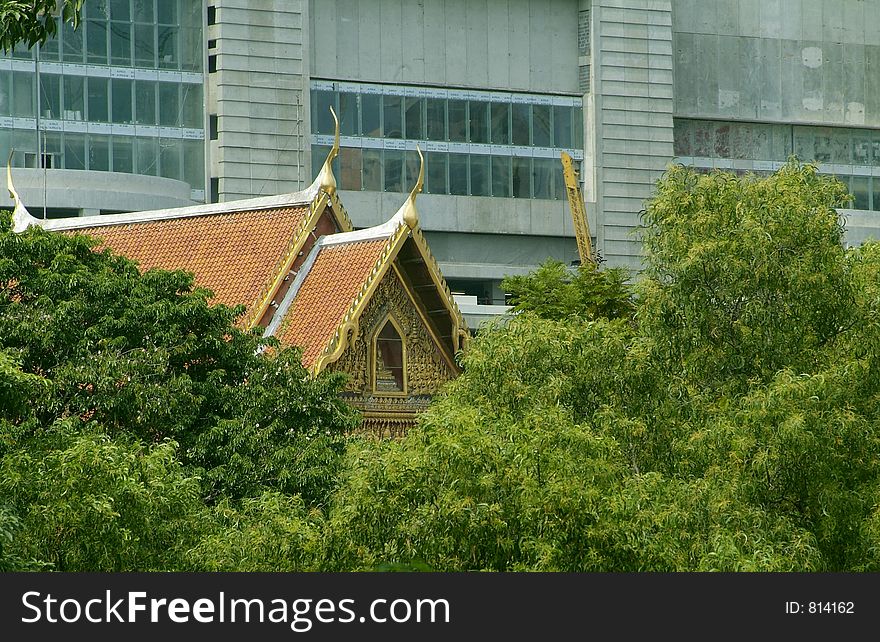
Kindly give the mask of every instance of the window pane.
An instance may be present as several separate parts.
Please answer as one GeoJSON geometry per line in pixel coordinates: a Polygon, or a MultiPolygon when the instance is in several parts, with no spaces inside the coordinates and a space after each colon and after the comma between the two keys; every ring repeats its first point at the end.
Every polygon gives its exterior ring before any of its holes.
{"type": "Polygon", "coordinates": [[[384,172],[385,176],[384,187],[384,191],[389,192],[399,192],[403,191],[402,185],[403,173],[403,151],[391,150],[384,150],[384,172]]]}
{"type": "Polygon", "coordinates": [[[448,193],[447,178],[447,154],[442,152],[430,152],[426,154],[426,189],[427,193],[436,194],[444,194],[448,193]]]}
{"type": "Polygon", "coordinates": [[[163,126],[178,127],[180,123],[178,85],[173,83],[158,83],[159,97],[159,124],[163,126]]]}
{"type": "Polygon", "coordinates": [[[134,0],[133,4],[134,6],[134,21],[139,22],[145,22],[149,23],[154,22],[155,18],[154,13],[155,0],[134,0]]]}
{"type": "Polygon", "coordinates": [[[0,116],[10,116],[12,113],[12,93],[11,89],[12,75],[11,71],[0,70],[0,116]]]}
{"type": "Polygon", "coordinates": [[[448,129],[449,141],[456,142],[467,142],[467,102],[463,100],[447,100],[448,118],[448,129]]]}
{"type": "Polygon", "coordinates": [[[509,131],[510,121],[510,105],[501,103],[491,103],[491,142],[494,144],[510,144],[510,135],[509,131]]]}
{"type": "Polygon", "coordinates": [[[558,148],[572,148],[572,142],[571,119],[572,119],[571,108],[566,106],[553,106],[554,137],[554,145],[558,148]]]}
{"type": "Polygon", "coordinates": [[[70,23],[63,22],[61,38],[62,36],[63,50],[62,54],[64,62],[79,63],[83,63],[83,27],[74,30],[70,23]]]}
{"type": "MultiPolygon", "coordinates": [[[[107,64],[108,49],[107,44],[107,23],[93,20],[88,20],[85,26],[86,30],[87,62],[95,64],[107,64]]],[[[90,6],[87,2],[85,6],[90,6]]]]}
{"type": "Polygon", "coordinates": [[[551,138],[550,119],[551,107],[548,105],[532,105],[532,111],[533,145],[539,147],[547,147],[551,146],[551,138]]]}
{"type": "Polygon", "coordinates": [[[42,74],[40,77],[41,88],[40,97],[40,110],[42,118],[48,118],[57,119],[61,118],[61,76],[53,74],[42,74]]]}
{"type": "Polygon", "coordinates": [[[88,169],[100,171],[109,171],[110,167],[109,156],[109,136],[90,135],[89,140],[88,154],[89,160],[89,165],[88,169]]]}
{"type": "Polygon", "coordinates": [[[156,35],[156,29],[155,25],[147,24],[136,24],[134,28],[135,38],[135,63],[140,66],[155,67],[156,63],[155,57],[156,47],[155,41],[156,35]]]}
{"type": "Polygon", "coordinates": [[[85,78],[77,76],[68,75],[63,77],[63,116],[65,120],[73,120],[80,121],[84,119],[85,111],[84,102],[85,82],[85,78]]]}
{"type": "Polygon", "coordinates": [[[856,209],[865,210],[869,210],[869,181],[868,177],[862,176],[853,176],[852,181],[851,192],[855,199],[852,206],[856,209]]]}
{"type": "Polygon", "coordinates": [[[115,136],[112,141],[113,157],[113,172],[132,173],[133,169],[133,161],[132,138],[120,136],[115,136]]]}
{"type": "Polygon", "coordinates": [[[181,28],[179,32],[180,54],[180,63],[181,69],[188,71],[201,71],[203,67],[203,55],[201,33],[201,29],[197,28],[181,28]]]}
{"type": "Polygon", "coordinates": [[[135,116],[137,124],[150,125],[156,125],[156,81],[143,81],[139,80],[135,82],[135,116]]]}
{"type": "Polygon", "coordinates": [[[34,105],[35,101],[34,90],[33,75],[25,72],[12,72],[12,78],[13,98],[12,115],[18,117],[27,117],[31,118],[35,116],[35,110],[34,105]]]}
{"type": "Polygon", "coordinates": [[[469,106],[470,142],[479,143],[489,143],[489,102],[470,101],[469,106]]]}
{"type": "Polygon", "coordinates": [[[341,148],[339,154],[340,166],[339,185],[340,189],[353,190],[361,190],[361,173],[362,169],[361,164],[361,149],[357,148],[341,148]]]}
{"type": "Polygon", "coordinates": [[[85,170],[85,136],[80,134],[65,133],[64,138],[64,168],[68,169],[85,170]]]}
{"type": "Polygon", "coordinates": [[[160,148],[160,156],[159,163],[161,176],[181,180],[181,141],[173,139],[161,139],[159,144],[160,148]]]}
{"type": "Polygon", "coordinates": [[[383,96],[384,135],[387,138],[403,138],[402,117],[402,111],[403,101],[401,96],[383,96]]]}
{"type": "Polygon", "coordinates": [[[529,130],[530,105],[524,104],[511,104],[512,120],[512,140],[514,145],[526,146],[530,145],[529,130]]]}
{"type": "Polygon", "coordinates": [[[350,135],[354,136],[358,135],[358,115],[357,102],[358,94],[352,93],[339,93],[339,102],[340,108],[338,114],[340,121],[340,133],[343,135],[350,135]]]}
{"type": "Polygon", "coordinates": [[[575,107],[573,115],[574,141],[574,149],[584,149],[583,128],[583,111],[582,107],[575,107]]]}
{"type": "Polygon", "coordinates": [[[182,126],[192,128],[202,129],[204,125],[203,118],[204,109],[203,98],[203,89],[201,85],[195,84],[185,84],[181,86],[183,96],[182,107],[182,126]]]}
{"type": "Polygon", "coordinates": [[[512,185],[513,189],[512,194],[515,198],[530,198],[531,158],[516,157],[512,157],[512,185]]]}
{"type": "Polygon", "coordinates": [[[468,195],[468,156],[464,154],[449,154],[449,193],[456,195],[468,195]]]}
{"type": "Polygon", "coordinates": [[[114,20],[131,21],[130,3],[129,0],[109,0],[110,18],[114,20]]]}
{"type": "Polygon", "coordinates": [[[675,119],[673,129],[673,152],[675,156],[691,156],[691,145],[690,136],[691,130],[690,125],[690,121],[675,119]]]}
{"type": "Polygon", "coordinates": [[[403,355],[403,341],[393,324],[389,320],[382,329],[377,338],[375,360],[375,392],[395,392],[404,390],[403,355]]]}
{"type": "Polygon", "coordinates": [[[424,104],[424,99],[420,98],[408,97],[405,98],[406,138],[412,140],[420,140],[424,138],[423,118],[424,104]]]}
{"type": "Polygon", "coordinates": [[[362,119],[361,128],[362,135],[368,137],[381,137],[380,114],[380,96],[373,94],[361,94],[361,117],[362,119]]]}
{"type": "Polygon", "coordinates": [[[490,195],[489,173],[490,157],[485,155],[470,155],[470,193],[475,196],[486,196],[490,195]]]}
{"type": "Polygon", "coordinates": [[[108,0],[90,0],[83,5],[83,10],[89,18],[107,19],[109,16],[108,0]]]}
{"type": "Polygon", "coordinates": [[[381,150],[375,149],[363,149],[362,153],[363,171],[363,189],[371,191],[382,191],[382,169],[381,150]]]}
{"type": "Polygon", "coordinates": [[[109,99],[109,79],[105,78],[91,77],[87,79],[88,97],[88,120],[94,122],[107,122],[109,113],[108,109],[109,99]]]}
{"type": "MultiPolygon", "coordinates": [[[[321,169],[330,150],[330,146],[312,145],[311,150],[312,172],[313,176],[317,176],[317,175],[321,169]]],[[[334,175],[336,175],[335,168],[337,162],[335,159],[333,164],[334,168],[334,175]]]]}
{"type": "Polygon", "coordinates": [[[170,26],[158,26],[158,60],[160,68],[176,69],[179,67],[178,46],[178,28],[170,26]]]}
{"type": "Polygon", "coordinates": [[[135,142],[136,146],[136,156],[137,164],[136,169],[137,173],[145,175],[156,176],[158,169],[158,140],[153,138],[137,138],[135,142]]]}
{"type": "MultiPolygon", "coordinates": [[[[533,158],[533,198],[540,199],[549,199],[553,198],[553,192],[554,178],[558,163],[553,159],[533,158]]],[[[561,173],[561,165],[558,172],[561,173]]]]}
{"type": "Polygon", "coordinates": [[[880,180],[878,180],[878,177],[872,177],[872,189],[873,193],[872,208],[874,210],[880,210],[880,180]]]}
{"type": "Polygon", "coordinates": [[[132,40],[132,26],[130,23],[110,22],[110,39],[111,65],[117,65],[130,66],[132,63],[131,48],[132,40]]]}
{"type": "Polygon", "coordinates": [[[415,151],[411,150],[405,153],[404,178],[404,191],[409,192],[415,185],[417,181],[420,167],[420,163],[418,155],[415,151]]]}
{"type": "Polygon", "coordinates": [[[117,123],[132,123],[132,87],[133,81],[126,79],[112,79],[111,83],[112,93],[112,122],[117,123]]]}
{"type": "Polygon", "coordinates": [[[192,189],[201,190],[205,189],[205,176],[204,145],[203,141],[193,140],[185,140],[183,143],[184,163],[183,170],[183,179],[190,184],[192,189]]]}
{"type": "Polygon", "coordinates": [[[441,141],[446,140],[446,101],[443,99],[436,99],[430,98],[426,100],[426,110],[427,140],[441,141]]]}
{"type": "Polygon", "coordinates": [[[175,24],[178,22],[177,7],[177,0],[157,0],[158,18],[159,23],[166,24],[175,24]]]}
{"type": "Polygon", "coordinates": [[[859,165],[871,165],[871,146],[870,139],[866,136],[862,134],[855,134],[853,141],[853,163],[859,165]]]}
{"type": "Polygon", "coordinates": [[[510,157],[504,156],[496,156],[492,158],[492,196],[499,197],[511,197],[511,181],[510,177],[511,165],[511,161],[510,157]]]}
{"type": "MultiPolygon", "coordinates": [[[[40,59],[44,61],[60,61],[60,48],[58,39],[55,37],[49,37],[46,42],[41,45],[36,45],[40,47],[40,59]]],[[[61,22],[60,18],[55,18],[56,30],[56,34],[61,31],[60,22],[61,22]]]]}
{"type": "Polygon", "coordinates": [[[335,126],[330,109],[331,105],[335,108],[335,92],[312,90],[312,128],[315,133],[320,134],[334,134],[335,130],[335,126]]]}

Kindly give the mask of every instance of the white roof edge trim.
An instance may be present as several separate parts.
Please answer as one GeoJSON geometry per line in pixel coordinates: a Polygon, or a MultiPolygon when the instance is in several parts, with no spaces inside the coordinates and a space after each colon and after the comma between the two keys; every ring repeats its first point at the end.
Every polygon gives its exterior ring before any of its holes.
{"type": "Polygon", "coordinates": [[[272,336],[279,330],[283,320],[286,316],[289,309],[304,281],[311,269],[323,245],[322,241],[328,237],[322,236],[317,241],[312,248],[296,275],[293,282],[276,310],[269,324],[266,328],[263,335],[265,337],[272,336]]]}
{"type": "Polygon", "coordinates": [[[221,203],[197,205],[166,209],[108,215],[75,217],[60,219],[37,219],[36,223],[47,230],[70,230],[110,226],[153,221],[178,219],[229,213],[236,211],[249,211],[294,206],[305,206],[312,202],[318,193],[317,187],[313,185],[308,188],[298,192],[281,195],[238,200],[221,203]]]}

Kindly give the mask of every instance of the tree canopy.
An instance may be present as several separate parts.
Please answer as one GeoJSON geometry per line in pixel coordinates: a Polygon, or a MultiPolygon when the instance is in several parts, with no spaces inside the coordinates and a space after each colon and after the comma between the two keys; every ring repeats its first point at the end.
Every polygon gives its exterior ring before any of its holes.
{"type": "Polygon", "coordinates": [[[45,43],[47,39],[56,35],[57,25],[55,17],[59,15],[64,22],[69,22],[75,29],[79,26],[82,7],[84,0],[0,0],[0,50],[7,53],[19,44],[24,44],[29,48],[38,43],[45,43]]]}

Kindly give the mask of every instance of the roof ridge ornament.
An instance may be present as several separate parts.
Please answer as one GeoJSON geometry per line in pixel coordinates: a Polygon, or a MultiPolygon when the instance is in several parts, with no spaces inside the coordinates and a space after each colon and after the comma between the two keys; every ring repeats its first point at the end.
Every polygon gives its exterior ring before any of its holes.
{"type": "Polygon", "coordinates": [[[38,225],[39,221],[31,215],[23,203],[13,184],[11,168],[11,163],[14,152],[14,148],[10,150],[7,165],[7,188],[10,196],[13,200],[15,204],[13,215],[13,232],[18,233],[25,231],[30,225],[38,225]]]}
{"type": "Polygon", "coordinates": [[[403,208],[403,222],[411,229],[415,229],[419,224],[419,215],[415,204],[418,193],[422,192],[424,184],[424,157],[419,146],[420,145],[416,145],[416,150],[419,156],[420,164],[418,178],[403,208]]]}
{"type": "Polygon", "coordinates": [[[340,126],[338,118],[332,106],[329,107],[330,111],[335,123],[335,132],[333,145],[315,181],[319,188],[332,196],[336,193],[337,187],[337,182],[333,173],[332,164],[333,160],[338,156],[340,147],[340,126]]]}

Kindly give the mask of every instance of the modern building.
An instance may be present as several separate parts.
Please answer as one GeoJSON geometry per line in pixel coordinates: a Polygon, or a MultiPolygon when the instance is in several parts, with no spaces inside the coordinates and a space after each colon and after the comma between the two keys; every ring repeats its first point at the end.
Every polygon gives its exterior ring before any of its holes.
{"type": "MultiPolygon", "coordinates": [[[[311,182],[331,143],[333,106],[341,120],[342,150],[335,166],[341,193],[360,229],[376,225],[414,182],[417,143],[426,152],[427,178],[420,204],[423,229],[449,283],[484,306],[504,303],[499,284],[504,275],[526,273],[551,256],[570,264],[578,257],[558,156],[564,150],[579,162],[594,245],[608,264],[640,268],[639,218],[655,182],[670,162],[738,171],[771,172],[793,153],[846,180],[856,200],[846,215],[850,243],[880,233],[880,81],[880,0],[321,0],[208,0],[204,3],[169,0],[114,0],[85,3],[89,12],[81,44],[64,29],[55,55],[43,49],[40,61],[13,57],[0,65],[0,143],[35,140],[36,117],[47,131],[45,151],[54,167],[67,168],[67,123],[87,129],[71,132],[73,165],[81,136],[86,170],[99,182],[107,169],[126,173],[125,180],[113,178],[108,187],[127,196],[130,210],[159,206],[149,199],[177,197],[220,202],[299,191],[311,182]],[[45,118],[47,104],[31,113],[27,96],[38,63],[42,74],[60,70],[59,118],[45,118]],[[84,78],[82,109],[66,99],[68,69],[84,78]],[[144,124],[138,123],[140,89],[157,112],[144,124]],[[164,178],[183,184],[181,192],[138,183],[164,178]],[[106,79],[96,82],[97,119],[91,114],[91,77],[106,79]],[[92,55],[90,29],[108,32],[92,55]],[[204,89],[204,116],[197,116],[193,101],[204,89]],[[196,151],[200,135],[206,138],[204,162],[196,151]],[[133,138],[131,170],[126,162],[126,143],[133,138]],[[123,98],[119,117],[114,110],[116,87],[123,98]],[[142,138],[147,176],[139,162],[142,138]],[[49,132],[61,122],[62,139],[49,132]]],[[[61,172],[43,191],[66,184],[61,172]]],[[[27,166],[34,145],[15,160],[27,166]]],[[[37,170],[24,187],[41,185],[37,170]]],[[[71,198],[70,208],[94,212],[71,198]]]]}

